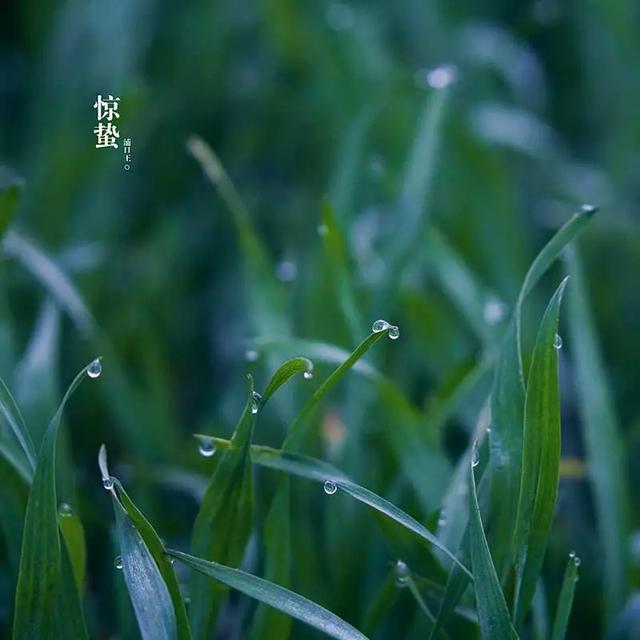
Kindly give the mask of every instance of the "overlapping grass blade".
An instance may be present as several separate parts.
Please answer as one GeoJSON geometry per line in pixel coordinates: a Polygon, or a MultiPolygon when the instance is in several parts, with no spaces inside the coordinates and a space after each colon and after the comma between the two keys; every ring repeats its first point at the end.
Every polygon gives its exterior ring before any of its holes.
{"type": "Polygon", "coordinates": [[[3,532],[8,563],[12,573],[17,574],[22,536],[23,521],[28,498],[29,486],[27,479],[2,455],[0,455],[0,526],[3,532]]]}
{"type": "Polygon", "coordinates": [[[58,522],[62,535],[75,581],[78,593],[81,594],[83,590],[86,571],[86,545],[84,528],[77,514],[71,510],[69,505],[64,504],[60,506],[58,522]]]}
{"type": "Polygon", "coordinates": [[[366,636],[334,614],[308,599],[280,586],[240,570],[225,566],[216,562],[208,561],[174,550],[167,550],[170,555],[183,562],[193,569],[209,577],[279,610],[319,630],[333,638],[340,640],[366,640],[366,636]]]}
{"type": "Polygon", "coordinates": [[[542,565],[555,510],[559,475],[560,451],[560,401],[559,394],[557,332],[560,306],[567,279],[565,279],[557,289],[548,306],[541,323],[535,345],[527,383],[524,417],[523,450],[522,470],[517,514],[514,533],[514,545],[517,555],[517,570],[514,620],[518,629],[530,606],[542,565]]]}
{"type": "Polygon", "coordinates": [[[117,525],[116,529],[124,577],[143,640],[174,640],[178,637],[176,619],[173,604],[163,577],[147,546],[119,501],[115,498],[113,502],[117,525]]]}
{"type": "Polygon", "coordinates": [[[476,485],[472,463],[469,467],[469,541],[471,561],[478,614],[484,640],[511,640],[518,637],[512,626],[507,606],[491,555],[482,523],[478,501],[476,485]]]}
{"type": "MultiPolygon", "coordinates": [[[[250,376],[247,401],[231,440],[230,446],[222,455],[213,472],[194,524],[191,547],[195,555],[236,566],[240,563],[253,526],[253,475],[249,452],[255,420],[255,416],[252,410],[255,400],[252,380],[250,376]]],[[[197,638],[209,637],[217,615],[227,595],[226,590],[219,585],[213,584],[200,574],[192,574],[190,619],[193,635],[197,638]]]]}
{"type": "Polygon", "coordinates": [[[13,442],[3,426],[0,442],[0,453],[5,453],[9,460],[26,479],[31,479],[35,468],[36,454],[34,444],[30,433],[26,426],[14,399],[4,381],[0,378],[0,411],[4,424],[8,426],[13,438],[13,442]]]}
{"type": "Polygon", "coordinates": [[[627,550],[629,510],[628,480],[625,473],[627,465],[610,389],[596,334],[593,317],[590,307],[588,291],[577,248],[573,246],[569,256],[569,265],[572,278],[572,290],[569,296],[569,312],[570,336],[579,408],[586,447],[589,476],[593,487],[600,544],[603,550],[604,592],[605,621],[609,624],[623,605],[627,597],[629,560],[627,550]]]}
{"type": "Polygon", "coordinates": [[[298,414],[289,428],[283,445],[283,449],[288,449],[297,446],[303,438],[304,430],[304,421],[313,411],[317,406],[325,395],[332,389],[378,340],[387,335],[389,328],[379,332],[373,332],[362,341],[349,356],[346,360],[340,364],[314,392],[298,414]]]}
{"type": "Polygon", "coordinates": [[[493,526],[492,547],[498,572],[502,576],[514,553],[511,534],[517,509],[522,461],[522,438],[524,419],[525,384],[523,371],[520,333],[522,306],[529,293],[566,246],[580,232],[593,216],[596,210],[592,208],[583,208],[582,212],[577,213],[560,229],[553,236],[536,257],[525,277],[503,341],[496,367],[491,398],[492,427],[490,435],[492,472],[492,518],[496,521],[493,526]]]}
{"type": "Polygon", "coordinates": [[[555,617],[551,635],[551,640],[564,640],[566,633],[573,603],[576,583],[578,579],[578,569],[580,562],[576,555],[572,552],[568,560],[562,584],[555,617]]]}
{"type": "MultiPolygon", "coordinates": [[[[256,445],[252,445],[250,449],[252,463],[272,468],[312,480],[323,482],[329,480],[335,483],[337,488],[359,501],[390,518],[439,549],[444,553],[465,572],[468,578],[473,578],[468,570],[438,539],[434,534],[408,514],[390,502],[371,491],[348,480],[342,472],[322,461],[303,455],[256,445]]],[[[216,445],[223,449],[229,446],[229,442],[218,438],[213,438],[216,445]]]]}
{"type": "Polygon", "coordinates": [[[17,640],[29,638],[85,638],[84,620],[77,595],[62,604],[57,596],[59,589],[71,590],[76,589],[69,562],[64,562],[58,525],[58,510],[56,486],[56,446],[62,413],[69,398],[87,374],[86,366],[72,382],[48,427],[40,447],[26,510],[24,525],[18,582],[16,591],[13,636],[17,640]],[[58,629],[58,622],[62,619],[67,621],[58,629]],[[64,603],[63,610],[58,609],[64,603]],[[72,586],[67,582],[70,578],[72,586]]]}

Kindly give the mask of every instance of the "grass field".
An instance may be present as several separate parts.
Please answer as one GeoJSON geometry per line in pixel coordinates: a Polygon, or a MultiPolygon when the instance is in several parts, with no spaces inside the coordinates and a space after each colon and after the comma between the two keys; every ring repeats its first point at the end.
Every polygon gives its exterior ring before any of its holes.
{"type": "Polygon", "coordinates": [[[640,406],[638,398],[640,227],[639,215],[640,57],[637,7],[624,0],[505,2],[205,2],[26,0],[6,4],[0,31],[0,638],[295,640],[330,637],[346,640],[640,638],[640,503],[634,489],[640,479],[640,406]],[[96,148],[96,96],[118,96],[118,148],[96,148]]]}

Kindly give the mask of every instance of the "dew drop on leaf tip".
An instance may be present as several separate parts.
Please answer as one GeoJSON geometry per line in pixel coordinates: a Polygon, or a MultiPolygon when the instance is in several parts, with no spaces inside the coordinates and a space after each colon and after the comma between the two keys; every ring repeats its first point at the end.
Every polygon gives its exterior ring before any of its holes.
{"type": "Polygon", "coordinates": [[[109,490],[109,491],[113,489],[114,483],[113,479],[110,477],[106,477],[102,479],[102,482],[104,489],[109,490]]]}
{"type": "Polygon", "coordinates": [[[213,443],[212,439],[208,438],[200,438],[199,441],[198,452],[204,457],[210,457],[215,454],[216,448],[213,443]]]}
{"type": "Polygon", "coordinates": [[[96,359],[92,362],[91,362],[87,368],[87,374],[89,377],[94,379],[100,376],[102,372],[102,367],[101,363],[99,359],[96,359]]]}
{"type": "Polygon", "coordinates": [[[118,555],[115,559],[114,564],[115,568],[122,571],[123,565],[122,557],[118,555]]]}
{"type": "Polygon", "coordinates": [[[555,336],[553,345],[556,350],[560,350],[563,346],[563,342],[562,337],[558,334],[555,335],[555,336]]]}
{"type": "Polygon", "coordinates": [[[260,403],[262,399],[261,395],[257,392],[254,391],[252,394],[252,398],[251,409],[252,414],[257,414],[259,409],[260,403]]]}
{"type": "Polygon", "coordinates": [[[394,569],[395,577],[397,586],[402,587],[408,583],[410,574],[409,569],[406,563],[401,560],[397,560],[395,564],[394,569]]]}

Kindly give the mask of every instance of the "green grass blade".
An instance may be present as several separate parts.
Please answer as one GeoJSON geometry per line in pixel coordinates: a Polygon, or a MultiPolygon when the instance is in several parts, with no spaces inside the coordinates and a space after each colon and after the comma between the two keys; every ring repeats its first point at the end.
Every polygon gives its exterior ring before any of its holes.
{"type": "Polygon", "coordinates": [[[4,456],[0,455],[0,523],[4,536],[8,564],[13,578],[18,572],[24,515],[28,498],[29,486],[28,481],[4,456]]]}
{"type": "Polygon", "coordinates": [[[73,604],[79,604],[79,598],[71,599],[63,613],[69,619],[68,632],[54,629],[58,613],[57,591],[67,584],[61,568],[63,562],[58,524],[58,509],[55,477],[56,455],[56,446],[62,413],[69,398],[86,375],[88,365],[73,380],[47,429],[40,449],[26,510],[18,582],[16,591],[13,636],[16,640],[42,638],[87,637],[71,635],[72,631],[84,627],[82,610],[73,604]]]}
{"type": "Polygon", "coordinates": [[[83,592],[86,569],[86,546],[84,528],[79,518],[76,513],[72,511],[70,506],[66,504],[62,504],[59,510],[58,524],[63,537],[76,586],[79,594],[83,592]]]}
{"type": "MultiPolygon", "coordinates": [[[[0,414],[12,433],[19,447],[19,451],[16,451],[16,461],[22,455],[26,460],[28,477],[31,479],[35,466],[36,456],[35,447],[30,433],[26,426],[19,410],[12,395],[3,380],[0,378],[0,414]]],[[[6,444],[8,448],[15,449],[9,445],[5,436],[3,434],[3,445],[6,444]]]]}
{"type": "MultiPolygon", "coordinates": [[[[213,472],[194,524],[191,546],[194,555],[222,562],[236,567],[240,563],[253,526],[253,476],[249,453],[255,420],[252,410],[255,401],[253,395],[253,380],[249,377],[249,389],[247,402],[234,432],[230,446],[222,455],[213,472]]],[[[217,615],[227,595],[227,591],[199,574],[192,574],[190,619],[194,638],[204,638],[210,635],[217,615]]]]}
{"type": "Polygon", "coordinates": [[[448,576],[444,594],[433,627],[429,636],[429,640],[433,640],[438,637],[438,633],[442,630],[447,621],[454,612],[468,586],[470,581],[468,575],[456,565],[452,565],[451,570],[448,576]]]}
{"type": "Polygon", "coordinates": [[[471,563],[474,579],[474,584],[478,614],[484,640],[510,640],[517,637],[511,625],[509,613],[487,542],[481,519],[476,486],[472,463],[469,467],[469,534],[471,563]]]}
{"type": "Polygon", "coordinates": [[[554,622],[551,635],[551,640],[564,640],[566,633],[573,603],[575,588],[578,578],[578,568],[580,564],[580,559],[573,553],[571,552],[567,565],[563,579],[554,622]]]}
{"type": "Polygon", "coordinates": [[[569,296],[569,326],[579,408],[585,440],[588,462],[587,466],[594,493],[600,544],[602,548],[604,575],[603,595],[606,622],[610,624],[623,605],[627,597],[629,560],[627,551],[630,505],[627,478],[625,472],[627,465],[619,427],[591,312],[588,292],[577,248],[573,247],[569,255],[570,273],[572,277],[572,290],[569,296]]]}
{"type": "Polygon", "coordinates": [[[324,382],[317,388],[294,420],[288,431],[283,445],[283,449],[294,447],[300,443],[303,437],[303,433],[304,421],[317,406],[325,395],[332,389],[374,344],[389,332],[388,328],[382,331],[372,333],[360,343],[344,362],[334,370],[324,382]]]}
{"type": "Polygon", "coordinates": [[[557,333],[560,307],[567,279],[561,283],[550,302],[541,323],[534,350],[528,378],[525,406],[522,471],[517,515],[514,533],[514,544],[517,554],[516,602],[514,614],[515,628],[519,628],[531,603],[542,565],[555,510],[559,475],[560,451],[560,406],[558,372],[558,350],[555,344],[557,333]]]}
{"type": "Polygon", "coordinates": [[[525,386],[522,362],[520,331],[522,306],[527,296],[561,252],[576,236],[592,218],[596,210],[591,208],[585,208],[570,219],[546,244],[535,259],[526,275],[504,338],[496,367],[491,398],[492,427],[490,435],[492,472],[492,509],[495,519],[493,548],[496,565],[501,575],[506,565],[513,557],[512,539],[513,523],[516,515],[522,464],[522,439],[524,419],[525,386]]]}
{"type": "Polygon", "coordinates": [[[376,630],[381,628],[383,619],[392,608],[397,601],[399,596],[399,591],[396,582],[395,570],[390,571],[378,590],[375,597],[369,605],[363,617],[363,621],[361,626],[363,631],[366,635],[372,635],[376,630]]]}
{"type": "Polygon", "coordinates": [[[113,501],[117,525],[116,530],[121,556],[123,574],[136,617],[141,635],[143,640],[175,640],[177,633],[176,619],[173,605],[165,582],[147,546],[118,499],[114,497],[113,501]]]}
{"type": "Polygon", "coordinates": [[[327,261],[337,292],[338,299],[342,313],[346,321],[352,341],[356,344],[363,331],[364,325],[356,303],[355,296],[352,285],[352,279],[349,267],[347,251],[330,203],[326,200],[322,206],[322,238],[327,261]]]}
{"type": "Polygon", "coordinates": [[[89,638],[83,615],[78,615],[82,610],[81,600],[73,569],[66,544],[61,544],[61,563],[59,581],[55,596],[55,611],[53,622],[55,626],[54,637],[59,638],[77,639],[89,638]]]}
{"type": "Polygon", "coordinates": [[[20,181],[17,180],[3,188],[0,192],[0,237],[3,236],[12,220],[16,211],[21,197],[22,185],[20,181]]]}
{"type": "Polygon", "coordinates": [[[213,562],[204,560],[178,551],[168,550],[169,554],[194,569],[209,577],[279,610],[309,625],[338,640],[366,640],[366,636],[334,614],[306,598],[284,588],[248,573],[213,562]]]}
{"type": "Polygon", "coordinates": [[[293,376],[299,373],[304,374],[306,378],[313,376],[313,363],[308,358],[302,357],[295,357],[282,364],[276,371],[271,378],[261,397],[260,405],[264,406],[272,395],[293,376]]]}
{"type": "Polygon", "coordinates": [[[203,139],[193,135],[187,142],[187,150],[199,163],[205,175],[218,192],[231,214],[237,231],[243,258],[245,262],[250,289],[249,300],[253,310],[249,315],[252,321],[254,330],[268,336],[276,336],[289,335],[290,331],[282,287],[274,275],[274,270],[266,249],[254,228],[250,214],[216,154],[203,139]]]}

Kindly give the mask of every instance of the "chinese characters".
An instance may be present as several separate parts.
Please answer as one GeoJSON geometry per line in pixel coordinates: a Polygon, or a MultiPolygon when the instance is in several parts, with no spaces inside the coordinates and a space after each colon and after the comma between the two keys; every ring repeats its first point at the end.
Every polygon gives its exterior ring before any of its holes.
{"type": "Polygon", "coordinates": [[[97,138],[95,148],[107,148],[111,147],[117,149],[118,145],[116,141],[120,136],[117,126],[113,122],[114,118],[119,118],[118,105],[120,98],[109,95],[104,98],[98,94],[96,101],[92,107],[97,110],[97,119],[98,123],[94,131],[97,138]]]}

